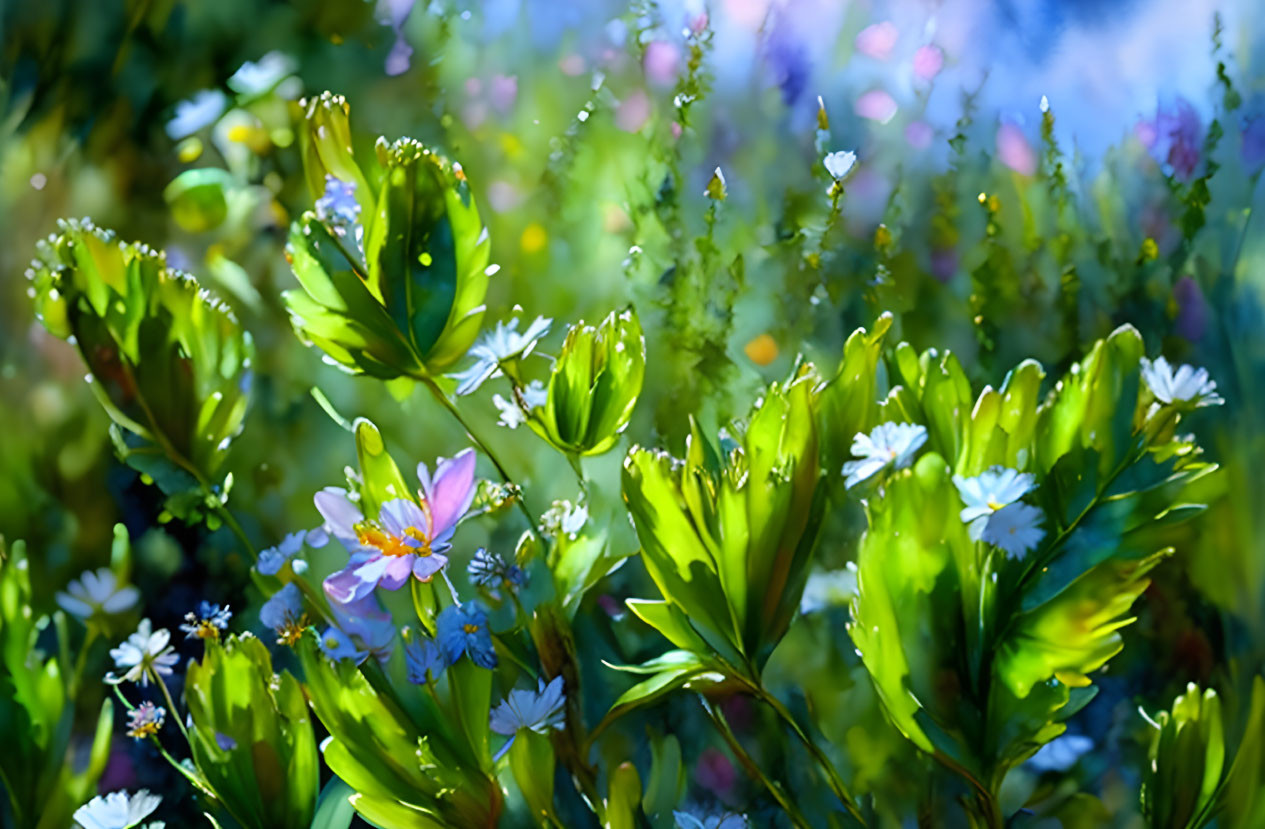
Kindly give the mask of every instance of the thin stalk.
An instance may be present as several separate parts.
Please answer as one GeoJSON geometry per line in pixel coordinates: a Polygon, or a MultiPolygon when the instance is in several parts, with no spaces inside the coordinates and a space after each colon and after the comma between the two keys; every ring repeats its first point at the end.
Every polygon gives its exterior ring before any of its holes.
{"type": "Polygon", "coordinates": [[[258,553],[240,525],[232,514],[225,505],[221,504],[217,507],[217,512],[224,523],[237,538],[240,543],[249,554],[253,562],[258,560],[258,553]]]}
{"type": "Polygon", "coordinates": [[[700,693],[699,698],[702,707],[743,767],[752,778],[762,783],[797,827],[810,827],[811,825],[798,808],[776,782],[769,778],[740,743],[720,709],[713,706],[700,693]]]}
{"type": "MultiPolygon", "coordinates": [[[[148,738],[170,765],[200,791],[218,801],[218,799],[206,783],[182,764],[177,761],[164,747],[155,733],[148,738]]],[[[111,685],[112,689],[115,695],[127,710],[131,712],[135,708],[122,693],[118,685],[111,685]]]]}
{"type": "Polygon", "coordinates": [[[866,822],[834,766],[824,752],[799,724],[792,714],[777,698],[758,683],[748,682],[748,686],[757,697],[767,703],[793,731],[825,774],[830,788],[852,817],[864,826],[866,822]]]}
{"type": "MultiPolygon", "coordinates": [[[[455,404],[431,377],[420,378],[433,395],[462,427],[481,452],[490,459],[504,483],[517,486],[497,456],[477,434],[455,404]]],[[[514,500],[528,522],[528,530],[534,536],[538,536],[533,515],[525,503],[521,488],[519,488],[519,495],[514,500]]]]}
{"type": "Polygon", "coordinates": [[[191,752],[192,742],[185,725],[165,683],[160,676],[154,673],[153,677],[161,689],[163,697],[167,703],[170,712],[186,742],[191,752]]]}

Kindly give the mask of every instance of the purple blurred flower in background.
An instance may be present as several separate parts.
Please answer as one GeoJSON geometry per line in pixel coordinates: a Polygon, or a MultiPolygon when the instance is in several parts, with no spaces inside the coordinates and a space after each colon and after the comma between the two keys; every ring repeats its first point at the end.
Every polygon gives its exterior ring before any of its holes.
{"type": "Polygon", "coordinates": [[[328,658],[335,660],[349,658],[360,664],[371,654],[380,662],[386,662],[390,657],[395,635],[395,629],[390,612],[382,608],[376,597],[371,594],[352,602],[342,603],[331,601],[335,624],[327,628],[321,637],[321,648],[328,658]]]}
{"type": "Polygon", "coordinates": [[[403,27],[414,7],[416,0],[379,0],[376,10],[377,17],[382,24],[390,27],[395,32],[395,40],[386,60],[384,69],[387,76],[397,76],[409,70],[413,50],[404,37],[403,27]]]}
{"type": "Polygon", "coordinates": [[[914,54],[912,64],[914,76],[918,79],[924,81],[930,81],[942,70],[944,62],[944,51],[934,44],[927,44],[918,48],[914,54]]]}
{"type": "Polygon", "coordinates": [[[889,21],[883,21],[866,26],[855,38],[855,47],[859,53],[879,61],[884,61],[889,58],[899,38],[899,31],[895,25],[889,21]]]}
{"type": "Polygon", "coordinates": [[[884,124],[890,121],[898,111],[898,105],[894,98],[887,92],[881,89],[874,89],[864,93],[858,97],[854,105],[855,112],[861,117],[884,124]]]}
{"type": "Polygon", "coordinates": [[[1199,115],[1191,103],[1179,96],[1171,109],[1162,106],[1158,108],[1154,121],[1140,122],[1135,128],[1135,134],[1150,151],[1155,158],[1167,164],[1175,178],[1186,182],[1192,177],[1200,160],[1202,127],[1199,115]]]}
{"type": "Polygon", "coordinates": [[[1178,311],[1174,326],[1178,334],[1189,341],[1196,342],[1202,339],[1206,330],[1209,312],[1207,303],[1197,282],[1191,276],[1183,276],[1174,287],[1173,294],[1178,311]]]}
{"type": "Polygon", "coordinates": [[[1246,172],[1250,175],[1257,175],[1265,166],[1265,115],[1258,115],[1249,118],[1245,118],[1242,127],[1242,138],[1241,157],[1246,172]]]}
{"type": "Polygon", "coordinates": [[[469,508],[474,496],[475,453],[467,448],[451,459],[438,459],[433,480],[425,463],[418,463],[417,474],[422,486],[418,500],[402,497],[383,503],[379,516],[366,517],[343,489],[331,487],[317,493],[314,500],[325,521],[325,529],[341,542],[351,554],[349,566],[325,579],[323,587],[332,600],[346,604],[367,596],[379,585],[390,590],[399,589],[411,577],[428,582],[447,562],[446,552],[457,524],[469,508]]]}
{"type": "Polygon", "coordinates": [[[998,159],[1011,169],[1024,175],[1031,176],[1036,172],[1037,164],[1037,156],[1021,129],[1013,123],[1003,122],[998,130],[996,140],[998,159]]]}

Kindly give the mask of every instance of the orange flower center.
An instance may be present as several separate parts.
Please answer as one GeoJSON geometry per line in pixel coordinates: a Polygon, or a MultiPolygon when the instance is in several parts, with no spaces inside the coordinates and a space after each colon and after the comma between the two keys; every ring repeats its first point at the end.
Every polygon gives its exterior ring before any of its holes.
{"type": "Polygon", "coordinates": [[[469,623],[463,624],[463,629],[465,633],[470,634],[477,633],[480,629],[478,625],[469,623]]]}
{"type": "Polygon", "coordinates": [[[362,545],[373,547],[385,556],[397,556],[412,555],[427,556],[431,555],[430,539],[424,531],[414,527],[407,528],[403,536],[395,536],[373,525],[367,523],[357,528],[357,538],[362,545]],[[406,542],[406,538],[420,542],[420,546],[413,546],[406,542]]]}

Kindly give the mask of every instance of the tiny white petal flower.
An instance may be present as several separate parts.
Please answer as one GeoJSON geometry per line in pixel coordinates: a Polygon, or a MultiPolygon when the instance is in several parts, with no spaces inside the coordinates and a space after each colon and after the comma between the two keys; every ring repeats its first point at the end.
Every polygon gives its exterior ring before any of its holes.
{"type": "Polygon", "coordinates": [[[1174,369],[1162,355],[1153,362],[1143,357],[1141,361],[1143,378],[1156,398],[1165,404],[1184,403],[1194,403],[1195,407],[1221,405],[1224,401],[1216,392],[1216,383],[1212,381],[1206,369],[1183,364],[1174,369]]]}
{"type": "Polygon", "coordinates": [[[982,541],[998,547],[1011,556],[1022,559],[1026,553],[1037,547],[1046,534],[1040,527],[1044,518],[1042,511],[1036,507],[1023,502],[1015,502],[992,514],[988,519],[982,534],[982,541]]]}
{"type": "Polygon", "coordinates": [[[870,478],[889,465],[896,469],[905,468],[911,463],[915,454],[928,438],[925,426],[903,423],[888,422],[876,426],[869,434],[859,433],[855,436],[851,449],[852,454],[859,459],[845,463],[841,472],[848,478],[845,483],[847,488],[870,478]]]}
{"type": "Polygon", "coordinates": [[[846,177],[856,163],[857,157],[855,153],[850,151],[838,151],[827,154],[822,161],[828,173],[837,181],[841,180],[846,177]]]}
{"type": "Polygon", "coordinates": [[[147,618],[141,621],[136,632],[130,635],[126,641],[110,651],[117,669],[124,671],[121,677],[108,673],[105,680],[115,685],[125,681],[139,682],[146,687],[151,673],[155,675],[170,675],[179,657],[169,644],[171,635],[166,628],[153,631],[151,621],[147,618]]]}
{"type": "Polygon", "coordinates": [[[118,614],[134,606],[139,598],[139,591],[133,586],[119,586],[114,574],[107,567],[83,572],[78,579],[69,583],[65,592],[58,592],[55,597],[59,606],[68,613],[85,620],[94,616],[118,614]]]}
{"type": "Polygon", "coordinates": [[[468,352],[476,358],[476,362],[468,368],[451,376],[458,381],[456,395],[463,396],[473,393],[487,380],[500,375],[499,362],[528,356],[540,339],[547,335],[552,322],[552,318],[536,317],[521,334],[517,329],[520,321],[517,317],[507,322],[499,322],[494,329],[485,334],[468,352]]]}
{"type": "Polygon", "coordinates": [[[83,829],[128,829],[137,825],[155,811],[162,801],[161,796],[152,794],[146,789],[142,789],[130,795],[125,791],[116,791],[103,796],[98,796],[76,810],[73,816],[77,825],[83,829]]]}
{"type": "Polygon", "coordinates": [[[973,540],[979,541],[990,516],[1019,499],[1035,488],[1035,478],[1031,474],[1000,466],[995,466],[970,479],[955,475],[953,480],[965,504],[960,513],[961,521],[970,524],[970,535],[973,540]]]}

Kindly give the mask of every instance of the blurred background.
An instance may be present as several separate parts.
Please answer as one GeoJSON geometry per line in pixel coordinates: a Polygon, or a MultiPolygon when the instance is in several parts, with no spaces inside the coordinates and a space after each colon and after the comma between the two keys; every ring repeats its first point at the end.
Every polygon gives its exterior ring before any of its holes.
{"type": "MultiPolygon", "coordinates": [[[[1072,723],[1082,741],[1028,765],[1008,782],[1018,803],[1044,790],[1050,814],[1093,800],[1107,824],[1136,822],[1136,772],[1148,738],[1136,709],[1165,707],[1188,680],[1216,685],[1237,717],[1251,678],[1265,667],[1265,415],[1264,218],[1254,216],[1265,157],[1265,30],[1252,0],[997,0],[618,2],[359,0],[125,0],[0,2],[0,535],[28,540],[39,611],[81,570],[108,564],[112,525],[123,522],[132,540],[144,606],[117,624],[120,638],[142,613],[171,628],[200,599],[233,603],[241,628],[258,627],[247,568],[231,537],[163,521],[161,497],[112,456],[105,417],[86,386],[78,354],[34,322],[23,270],[59,217],[83,217],[159,249],[233,306],[258,346],[253,407],[228,463],[236,479],[231,506],[258,547],[319,522],[310,497],[355,459],[351,440],[309,394],[318,384],[344,416],[372,416],[401,460],[453,454],[465,436],[430,400],[338,373],[292,334],[279,293],[295,286],[283,253],[289,220],[311,206],[297,149],[298,99],[327,89],[348,97],[357,142],[411,135],[462,163],[501,267],[490,288],[488,324],[520,313],[557,319],[544,351],[556,348],[566,324],[634,303],[646,326],[650,374],[629,435],[679,452],[690,412],[713,430],[746,411],[765,383],[784,376],[800,354],[832,370],[846,333],[891,310],[897,335],[920,347],[952,348],[978,386],[998,384],[1017,361],[1032,356],[1056,374],[1121,322],[1138,326],[1151,353],[1208,367],[1228,404],[1193,423],[1224,472],[1207,480],[1208,514],[1183,528],[1176,558],[1160,570],[1097,700],[1072,723]],[[858,157],[833,207],[823,155],[845,149],[858,157]],[[727,198],[715,203],[703,194],[720,167],[727,198]]],[[[901,813],[900,769],[922,768],[883,720],[843,629],[857,515],[832,521],[810,603],[774,661],[841,753],[851,781],[901,813]]],[[[620,609],[623,597],[655,595],[636,559],[595,590],[590,649],[597,714],[620,690],[596,660],[635,661],[657,647],[620,609]]],[[[471,400],[471,416],[540,505],[578,495],[562,462],[537,442],[498,426],[491,386],[471,400]]],[[[742,788],[729,761],[669,704],[644,726],[698,736],[686,755],[694,797],[743,808],[742,788]]],[[[101,786],[181,787],[146,747],[120,744],[101,786]]],[[[627,440],[590,470],[614,493],[627,440]]],[[[512,550],[514,534],[468,541],[512,550]]]]}

